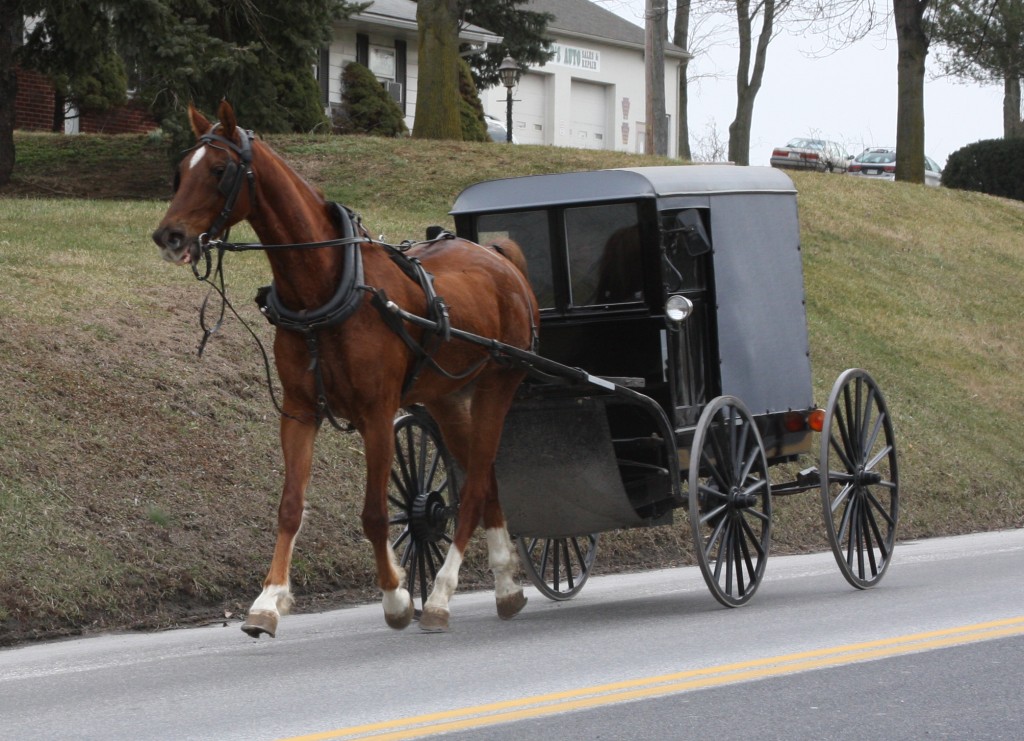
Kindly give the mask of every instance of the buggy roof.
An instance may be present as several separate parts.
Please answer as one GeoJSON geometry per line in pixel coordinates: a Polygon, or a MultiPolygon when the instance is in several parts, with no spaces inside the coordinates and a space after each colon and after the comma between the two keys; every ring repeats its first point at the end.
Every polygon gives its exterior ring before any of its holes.
{"type": "Polygon", "coordinates": [[[615,169],[530,176],[486,181],[467,187],[457,198],[450,213],[454,215],[526,209],[583,203],[687,195],[738,194],[749,193],[775,193],[796,194],[796,188],[785,173],[771,167],[740,167],[732,165],[682,165],[615,169]]]}

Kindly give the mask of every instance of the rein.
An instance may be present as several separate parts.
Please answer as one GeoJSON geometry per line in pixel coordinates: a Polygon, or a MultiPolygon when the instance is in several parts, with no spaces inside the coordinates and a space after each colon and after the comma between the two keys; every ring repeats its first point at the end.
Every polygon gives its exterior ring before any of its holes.
{"type": "MultiPolygon", "coordinates": [[[[309,369],[314,373],[317,401],[317,422],[327,419],[339,431],[353,431],[352,424],[341,425],[330,408],[320,360],[320,345],[317,333],[342,323],[359,308],[366,292],[386,324],[412,351],[416,359],[406,376],[401,393],[403,398],[424,369],[429,368],[450,379],[459,380],[469,377],[487,362],[487,357],[460,373],[445,371],[434,359],[434,355],[452,335],[447,304],[434,290],[433,277],[416,258],[404,254],[413,243],[405,242],[399,246],[374,241],[363,233],[359,216],[346,207],[331,202],[328,206],[342,236],[331,240],[285,244],[233,243],[228,241],[230,230],[224,228],[235,206],[244,182],[248,182],[251,200],[256,201],[255,175],[252,168],[252,134],[238,127],[240,145],[216,133],[217,125],[197,141],[196,147],[207,145],[236,153],[238,161],[229,158],[217,188],[225,198],[225,205],[209,229],[197,238],[205,263],[203,270],[196,259],[192,264],[193,275],[211,287],[200,308],[200,325],[204,333],[198,348],[200,357],[209,339],[221,328],[227,309],[235,315],[255,340],[262,355],[272,402],[281,415],[291,417],[284,411],[274,393],[268,353],[257,335],[238,313],[227,297],[223,266],[224,252],[232,252],[335,248],[344,248],[342,275],[334,294],[323,306],[310,310],[292,311],[283,304],[273,283],[258,290],[256,302],[267,320],[276,327],[301,334],[305,339],[310,357],[309,369]],[[407,319],[382,289],[364,284],[361,244],[379,244],[405,275],[419,284],[427,300],[427,316],[414,323],[428,330],[428,340],[421,345],[404,326],[407,319]],[[219,315],[211,328],[205,318],[211,292],[216,292],[221,300],[219,315]],[[217,254],[215,267],[210,253],[215,249],[217,254]],[[224,231],[223,239],[217,238],[224,231]]],[[[443,232],[428,241],[456,238],[451,233],[443,232]]]]}
{"type": "MultiPolygon", "coordinates": [[[[327,419],[338,431],[352,432],[355,428],[350,423],[342,424],[330,409],[320,359],[320,345],[317,333],[337,325],[349,318],[361,305],[363,292],[371,295],[371,303],[379,312],[387,325],[414,353],[416,360],[404,380],[402,392],[403,397],[426,367],[450,379],[462,379],[470,376],[488,361],[484,359],[460,373],[452,373],[438,365],[433,356],[451,336],[448,307],[433,288],[433,277],[418,260],[405,254],[412,242],[397,246],[354,235],[360,218],[345,207],[331,202],[332,213],[345,236],[336,239],[313,242],[284,244],[236,243],[201,237],[200,244],[206,267],[201,270],[197,261],[192,264],[194,276],[211,287],[200,308],[200,325],[204,333],[197,351],[201,357],[208,340],[221,328],[227,309],[239,320],[254,339],[262,356],[271,400],[280,415],[291,417],[281,406],[274,391],[268,354],[261,340],[233,306],[227,296],[223,265],[225,252],[263,251],[267,252],[285,249],[315,249],[340,246],[345,249],[342,275],[334,294],[323,306],[310,310],[292,311],[282,303],[273,283],[257,290],[256,302],[265,318],[276,327],[301,334],[305,340],[310,357],[309,369],[314,373],[317,401],[317,422],[327,419]],[[360,244],[376,244],[386,249],[389,257],[407,276],[419,284],[427,299],[427,318],[419,317],[430,331],[428,343],[420,344],[405,328],[403,319],[382,289],[365,284],[360,244]],[[221,304],[217,320],[210,326],[206,319],[210,295],[214,292],[219,295],[221,304]],[[215,266],[211,253],[217,252],[215,266]]],[[[443,233],[432,241],[455,238],[451,233],[443,233]]]]}

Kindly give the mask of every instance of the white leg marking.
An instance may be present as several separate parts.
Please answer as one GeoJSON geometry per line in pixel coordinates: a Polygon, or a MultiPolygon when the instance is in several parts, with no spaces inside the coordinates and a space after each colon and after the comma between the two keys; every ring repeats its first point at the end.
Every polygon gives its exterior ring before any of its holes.
{"type": "Polygon", "coordinates": [[[389,616],[398,616],[403,615],[409,610],[411,599],[409,592],[404,588],[400,587],[395,590],[384,591],[382,602],[385,614],[389,616]]]}
{"type": "Polygon", "coordinates": [[[449,549],[443,566],[438,572],[432,589],[424,609],[430,608],[447,611],[449,602],[457,587],[459,570],[463,560],[463,555],[453,544],[449,549]]]}
{"type": "Polygon", "coordinates": [[[279,614],[287,614],[293,602],[289,585],[273,585],[265,587],[250,608],[250,612],[267,612],[279,614]]]}
{"type": "Polygon", "coordinates": [[[515,580],[516,573],[518,569],[518,559],[506,527],[499,528],[487,528],[486,533],[486,540],[488,548],[489,564],[495,578],[496,599],[501,599],[510,595],[520,593],[522,590],[515,580]]]}
{"type": "Polygon", "coordinates": [[[207,147],[203,146],[198,148],[192,156],[189,163],[189,170],[194,169],[203,158],[205,156],[206,148],[207,147]]]}

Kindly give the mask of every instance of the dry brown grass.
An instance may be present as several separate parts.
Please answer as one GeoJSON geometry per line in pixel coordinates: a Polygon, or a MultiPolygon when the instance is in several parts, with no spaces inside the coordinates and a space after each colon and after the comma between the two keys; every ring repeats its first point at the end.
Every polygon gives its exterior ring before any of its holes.
{"type": "MultiPolygon", "coordinates": [[[[100,629],[144,627],[234,619],[255,595],[269,560],[281,476],[275,418],[262,378],[262,363],[246,331],[232,319],[197,360],[197,308],[205,293],[188,272],[158,262],[148,235],[164,210],[169,180],[164,153],[138,138],[77,137],[90,154],[67,152],[68,139],[20,138],[19,180],[0,194],[0,535],[0,643],[100,629]],[[141,180],[125,177],[129,167],[149,174],[141,180]],[[73,197],[37,198],[54,191],[73,197]]],[[[1018,439],[1024,419],[1024,355],[1020,285],[1024,282],[1023,205],[964,193],[811,174],[798,175],[812,358],[819,401],[843,367],[865,366],[880,380],[896,419],[904,486],[902,537],[916,537],[1024,525],[1018,439]]],[[[547,148],[346,138],[273,137],[270,142],[327,194],[359,210],[373,230],[395,241],[420,234],[429,222],[451,226],[446,210],[463,186],[482,179],[557,170],[651,164],[636,156],[547,148]]],[[[372,564],[358,522],[362,482],[359,440],[325,431],[318,449],[307,519],[297,546],[293,578],[300,610],[373,598],[372,564]]],[[[688,562],[691,548],[686,517],[673,526],[603,537],[597,571],[658,567],[688,562]]],[[[825,548],[815,497],[805,496],[776,501],[775,553],[825,548]]],[[[232,256],[227,269],[231,294],[262,338],[270,336],[249,299],[268,274],[259,255],[232,256]]],[[[475,545],[463,580],[466,588],[489,585],[480,546],[475,545]]]]}

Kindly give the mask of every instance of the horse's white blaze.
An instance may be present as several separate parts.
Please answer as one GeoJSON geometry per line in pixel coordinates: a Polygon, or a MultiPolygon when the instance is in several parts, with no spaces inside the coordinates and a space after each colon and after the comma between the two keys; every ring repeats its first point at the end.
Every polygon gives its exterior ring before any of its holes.
{"type": "Polygon", "coordinates": [[[444,563],[437,573],[433,588],[423,609],[427,608],[447,611],[449,602],[457,587],[459,570],[463,560],[463,555],[454,544],[449,549],[444,563]]]}
{"type": "Polygon", "coordinates": [[[289,585],[272,585],[265,587],[250,608],[250,612],[265,612],[286,614],[292,603],[292,600],[289,585]]]}
{"type": "Polygon", "coordinates": [[[194,169],[203,158],[205,156],[206,148],[205,146],[201,146],[195,151],[190,160],[189,165],[189,169],[194,169]]]}
{"type": "Polygon", "coordinates": [[[486,528],[486,540],[488,548],[489,564],[495,578],[495,585],[496,599],[500,600],[513,594],[517,594],[522,591],[515,579],[518,562],[510,537],[506,528],[486,528]]]}

